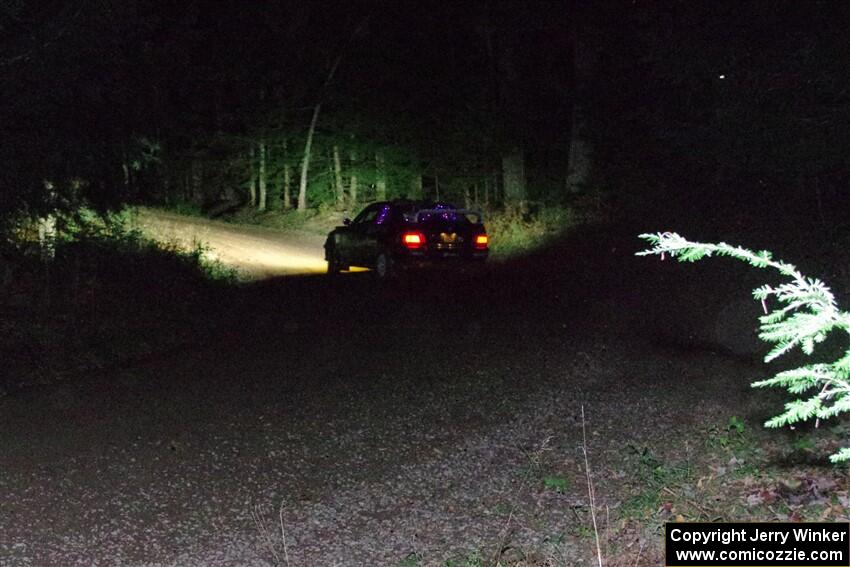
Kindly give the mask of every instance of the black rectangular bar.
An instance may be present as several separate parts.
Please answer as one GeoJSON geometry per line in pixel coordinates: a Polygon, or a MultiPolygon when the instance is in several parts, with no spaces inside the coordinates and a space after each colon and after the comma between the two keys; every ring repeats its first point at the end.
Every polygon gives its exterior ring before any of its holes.
{"type": "Polygon", "coordinates": [[[741,567],[850,567],[850,524],[844,523],[665,523],[665,566],[670,567],[711,567],[716,566],[741,567]]]}

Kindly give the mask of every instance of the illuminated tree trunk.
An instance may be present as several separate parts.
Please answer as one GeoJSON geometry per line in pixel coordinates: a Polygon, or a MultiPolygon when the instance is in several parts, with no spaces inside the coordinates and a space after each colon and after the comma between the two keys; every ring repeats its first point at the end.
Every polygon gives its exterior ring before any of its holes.
{"type": "Polygon", "coordinates": [[[267,188],[266,206],[266,210],[279,210],[281,201],[281,186],[271,172],[273,170],[276,163],[277,156],[274,150],[275,146],[265,143],[265,176],[267,188]]]}
{"type": "Polygon", "coordinates": [[[257,203],[256,180],[255,159],[255,150],[253,145],[251,145],[249,156],[249,184],[250,204],[253,209],[257,203]]]}
{"type": "Polygon", "coordinates": [[[382,201],[386,200],[387,194],[387,183],[384,159],[380,153],[376,153],[375,157],[377,174],[376,186],[377,200],[382,201]]]}
{"type": "Polygon", "coordinates": [[[291,193],[291,167],[289,161],[287,140],[284,138],[283,145],[283,175],[282,186],[283,184],[282,192],[283,208],[288,211],[292,206],[291,193]]]}
{"type": "Polygon", "coordinates": [[[349,189],[349,196],[352,206],[355,206],[357,202],[358,184],[358,179],[356,167],[357,167],[357,154],[353,149],[350,153],[350,163],[351,169],[349,189]]]}
{"type": "Polygon", "coordinates": [[[123,181],[125,189],[129,189],[130,183],[130,169],[128,163],[125,161],[123,164],[122,162],[123,181]]]}
{"type": "Polygon", "coordinates": [[[265,211],[267,204],[267,193],[266,170],[266,145],[264,141],[261,141],[258,146],[259,152],[258,190],[258,211],[265,211]]]}
{"type": "MultiPolygon", "coordinates": [[[[312,115],[304,152],[301,168],[301,175],[298,199],[298,211],[303,213],[306,209],[306,192],[307,180],[313,137],[315,131],[316,125],[321,109],[324,93],[332,81],[343,56],[344,52],[340,52],[334,61],[322,86],[322,89],[312,115]]],[[[359,25],[355,28],[349,41],[351,41],[359,35],[363,29],[369,17],[362,19],[359,25]]]]}
{"type": "Polygon", "coordinates": [[[422,198],[423,189],[422,180],[422,176],[418,173],[411,181],[411,186],[410,184],[411,192],[411,198],[416,199],[422,198]]]}
{"type": "Polygon", "coordinates": [[[527,200],[527,189],[524,164],[524,156],[522,151],[517,147],[513,147],[511,151],[502,157],[503,192],[505,201],[511,203],[521,203],[527,200]]]}
{"type": "Polygon", "coordinates": [[[574,107],[573,114],[573,121],[571,132],[568,171],[566,181],[567,192],[578,193],[586,189],[589,183],[591,168],[591,148],[584,135],[584,121],[579,108],[574,107]]]}
{"type": "Polygon", "coordinates": [[[341,206],[344,202],[344,190],[342,176],[342,168],[341,163],[340,150],[338,145],[333,145],[333,168],[335,184],[335,191],[337,204],[341,206]]]}
{"type": "Polygon", "coordinates": [[[311,156],[313,138],[319,114],[321,110],[322,102],[315,105],[310,124],[301,165],[301,169],[297,209],[300,213],[306,211],[307,205],[306,196],[308,173],[311,156]]]}
{"type": "MultiPolygon", "coordinates": [[[[52,259],[55,255],[55,248],[57,232],[57,220],[55,214],[51,213],[38,219],[38,235],[42,259],[52,259]]],[[[55,186],[51,181],[45,180],[43,185],[48,196],[48,203],[53,207],[56,201],[56,197],[55,186]]]]}
{"type": "MultiPolygon", "coordinates": [[[[503,146],[501,153],[502,198],[505,205],[522,204],[527,200],[527,191],[524,156],[525,139],[524,132],[527,121],[524,110],[526,102],[517,59],[517,53],[521,48],[518,33],[514,30],[506,30],[498,31],[490,11],[486,10],[483,14],[483,27],[486,50],[490,64],[492,86],[495,96],[493,100],[495,115],[502,118],[497,126],[503,146]]],[[[498,185],[494,182],[494,199],[498,185]]]]}
{"type": "Polygon", "coordinates": [[[586,136],[586,113],[584,107],[584,100],[587,90],[586,85],[589,72],[590,59],[587,55],[587,51],[576,30],[573,34],[574,39],[573,60],[575,83],[573,98],[572,118],[569,157],[566,181],[566,188],[568,193],[577,193],[586,190],[590,181],[591,171],[591,146],[586,136]]]}
{"type": "MultiPolygon", "coordinates": [[[[51,305],[51,267],[55,254],[56,232],[56,217],[52,212],[44,217],[38,219],[38,235],[40,247],[42,264],[44,269],[44,295],[42,301],[42,307],[46,309],[51,305]]],[[[45,180],[44,187],[47,193],[49,203],[52,209],[55,205],[55,189],[52,182],[45,180]]]]}
{"type": "Polygon", "coordinates": [[[196,203],[202,201],[203,171],[203,163],[193,159],[192,166],[192,175],[191,179],[192,183],[191,188],[191,200],[196,203]]]}

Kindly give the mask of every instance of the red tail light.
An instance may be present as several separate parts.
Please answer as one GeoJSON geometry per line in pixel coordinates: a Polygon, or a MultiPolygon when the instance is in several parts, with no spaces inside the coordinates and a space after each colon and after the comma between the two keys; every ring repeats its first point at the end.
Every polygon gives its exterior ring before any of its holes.
{"type": "Polygon", "coordinates": [[[417,232],[407,232],[402,235],[402,243],[409,249],[418,249],[424,246],[425,242],[425,238],[424,234],[417,232]]]}
{"type": "Polygon", "coordinates": [[[474,248],[481,250],[487,249],[489,244],[489,240],[488,235],[484,234],[480,234],[475,237],[474,244],[474,248]]]}

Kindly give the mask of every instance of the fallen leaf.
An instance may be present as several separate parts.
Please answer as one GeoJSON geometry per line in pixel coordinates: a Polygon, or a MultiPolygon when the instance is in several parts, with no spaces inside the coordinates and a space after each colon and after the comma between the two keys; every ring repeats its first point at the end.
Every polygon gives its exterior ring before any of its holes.
{"type": "Polygon", "coordinates": [[[764,503],[769,503],[773,502],[776,498],[776,493],[770,490],[762,490],[759,495],[764,503]]]}
{"type": "Polygon", "coordinates": [[[817,490],[822,492],[831,490],[835,488],[836,483],[833,479],[828,477],[822,476],[823,477],[818,477],[813,480],[813,484],[817,490]]]}
{"type": "Polygon", "coordinates": [[[756,506],[762,504],[764,500],[761,492],[757,492],[747,496],[746,501],[747,505],[751,507],[756,506]]]}

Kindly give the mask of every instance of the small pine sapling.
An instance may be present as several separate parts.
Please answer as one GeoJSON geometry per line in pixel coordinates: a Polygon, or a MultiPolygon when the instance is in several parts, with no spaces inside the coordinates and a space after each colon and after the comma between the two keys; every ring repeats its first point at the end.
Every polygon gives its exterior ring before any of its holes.
{"type": "MultiPolygon", "coordinates": [[[[836,330],[850,334],[850,313],[840,310],[830,289],[820,280],[804,276],[795,266],[773,258],[769,251],[755,251],[722,243],[708,243],[692,242],[675,233],[666,232],[653,234],[641,234],[640,238],[648,242],[652,247],[636,254],[640,256],[659,255],[663,259],[667,254],[681,262],[692,262],[715,255],[732,257],[761,269],[774,269],[790,280],[778,286],[765,285],[753,290],[754,299],[760,300],[765,314],[760,317],[760,339],[774,346],[765,357],[765,362],[769,362],[798,347],[807,355],[812,355],[816,344],[823,342],[829,333],[836,330]]],[[[850,410],[850,347],[836,362],[808,364],[791,370],[779,372],[771,378],[752,383],[752,387],[782,387],[798,398],[785,404],[785,411],[764,423],[768,427],[775,428],[813,419],[820,421],[850,410]]],[[[830,457],[832,462],[850,461],[850,447],[845,447],[830,457]]]]}

